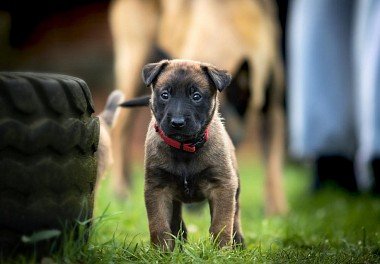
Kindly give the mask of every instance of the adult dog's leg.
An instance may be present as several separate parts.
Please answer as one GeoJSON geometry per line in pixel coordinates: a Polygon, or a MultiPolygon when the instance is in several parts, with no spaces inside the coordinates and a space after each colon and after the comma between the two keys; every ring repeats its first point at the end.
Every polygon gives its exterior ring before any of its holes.
{"type": "MultiPolygon", "coordinates": [[[[158,17],[158,9],[156,1],[152,0],[115,0],[110,7],[110,22],[114,46],[116,87],[123,91],[125,99],[129,99],[136,96],[140,81],[140,73],[150,51],[155,37],[158,17]]],[[[112,132],[112,140],[114,163],[114,188],[117,196],[122,198],[126,196],[127,187],[129,180],[130,153],[127,142],[131,142],[132,125],[131,120],[131,110],[121,109],[112,132]]]]}
{"type": "Polygon", "coordinates": [[[267,108],[264,112],[264,127],[266,131],[266,137],[264,149],[266,161],[265,199],[265,209],[266,215],[282,214],[287,211],[287,205],[283,183],[283,167],[284,145],[285,130],[284,119],[283,98],[284,100],[284,83],[282,62],[280,59],[274,67],[273,74],[272,87],[268,87],[269,91],[268,97],[267,108]]]}

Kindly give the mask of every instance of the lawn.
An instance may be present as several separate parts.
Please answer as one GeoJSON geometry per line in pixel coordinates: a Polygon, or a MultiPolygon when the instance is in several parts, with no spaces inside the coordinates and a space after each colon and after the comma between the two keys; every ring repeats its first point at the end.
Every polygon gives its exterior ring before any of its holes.
{"type": "Polygon", "coordinates": [[[286,190],[290,205],[290,211],[286,216],[266,218],[263,213],[263,171],[258,162],[251,162],[245,157],[240,157],[241,193],[241,208],[242,224],[247,247],[243,250],[219,250],[212,246],[208,239],[208,229],[210,221],[207,204],[197,211],[184,210],[184,218],[189,230],[189,242],[182,246],[182,251],[178,245],[173,253],[163,253],[149,247],[149,233],[143,197],[143,171],[142,164],[134,164],[134,185],[129,198],[124,201],[119,201],[114,198],[110,185],[110,174],[106,175],[98,190],[95,209],[95,222],[89,245],[80,248],[75,244],[66,246],[64,252],[52,257],[56,262],[79,263],[123,263],[127,262],[150,263],[264,263],[380,263],[380,199],[369,195],[351,195],[331,189],[316,194],[311,193],[309,188],[311,184],[310,169],[297,165],[288,164],[285,169],[286,190]]]}

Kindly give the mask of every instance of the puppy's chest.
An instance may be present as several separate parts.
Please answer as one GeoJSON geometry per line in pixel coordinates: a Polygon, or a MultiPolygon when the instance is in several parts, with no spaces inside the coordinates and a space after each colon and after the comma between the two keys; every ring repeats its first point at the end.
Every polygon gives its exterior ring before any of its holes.
{"type": "Polygon", "coordinates": [[[213,175],[211,168],[205,168],[199,171],[194,171],[190,170],[184,166],[178,166],[175,171],[170,172],[166,171],[162,176],[166,179],[166,183],[171,189],[173,193],[174,198],[182,202],[187,203],[198,202],[204,200],[207,194],[208,187],[217,181],[213,175]]]}
{"type": "Polygon", "coordinates": [[[202,179],[201,175],[197,174],[188,174],[185,172],[180,174],[174,175],[173,188],[175,198],[185,203],[197,202],[205,199],[204,186],[208,184],[206,179],[202,179]]]}

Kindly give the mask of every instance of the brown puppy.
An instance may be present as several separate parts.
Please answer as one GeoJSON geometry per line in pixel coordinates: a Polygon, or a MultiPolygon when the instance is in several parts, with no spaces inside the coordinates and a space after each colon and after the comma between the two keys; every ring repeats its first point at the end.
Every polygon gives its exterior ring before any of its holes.
{"type": "Polygon", "coordinates": [[[152,89],[150,104],[152,117],[148,130],[145,145],[145,200],[149,224],[151,242],[160,248],[173,250],[174,246],[173,235],[180,235],[182,239],[186,239],[187,235],[185,225],[181,216],[181,204],[201,201],[207,199],[210,205],[211,219],[210,233],[217,238],[220,246],[225,246],[231,244],[243,244],[243,240],[239,216],[239,181],[234,147],[225,129],[218,112],[218,105],[217,92],[221,92],[231,82],[231,77],[226,71],[220,70],[209,64],[184,60],[165,60],[158,63],[147,64],[143,69],[143,82],[152,89]]]}

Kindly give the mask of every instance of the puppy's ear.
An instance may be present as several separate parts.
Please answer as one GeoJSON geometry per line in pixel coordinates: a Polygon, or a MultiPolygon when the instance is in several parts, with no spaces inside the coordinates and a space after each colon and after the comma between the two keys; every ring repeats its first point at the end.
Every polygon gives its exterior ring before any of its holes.
{"type": "Polygon", "coordinates": [[[145,65],[142,70],[142,78],[145,85],[147,86],[151,85],[158,76],[163,69],[168,65],[169,61],[167,60],[163,60],[157,63],[150,63],[145,65]]]}
{"type": "Polygon", "coordinates": [[[202,68],[206,73],[212,81],[215,86],[219,92],[223,91],[230,83],[232,79],[231,75],[225,70],[223,70],[219,69],[212,65],[206,64],[205,64],[201,66],[202,68]]]}

